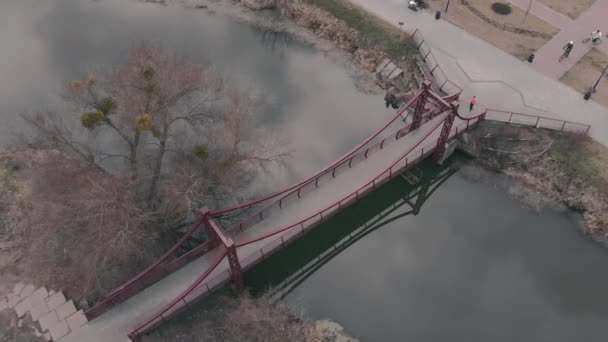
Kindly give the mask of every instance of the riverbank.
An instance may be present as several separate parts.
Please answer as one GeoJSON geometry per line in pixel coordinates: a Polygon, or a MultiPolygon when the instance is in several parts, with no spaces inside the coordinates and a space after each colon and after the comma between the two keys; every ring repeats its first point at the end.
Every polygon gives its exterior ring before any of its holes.
{"type": "Polygon", "coordinates": [[[582,215],[584,223],[582,227],[584,233],[596,241],[608,246],[608,149],[586,136],[534,128],[511,126],[500,123],[484,122],[477,130],[471,133],[465,149],[477,157],[476,161],[483,166],[509,176],[525,185],[513,187],[508,191],[529,206],[539,209],[550,202],[557,202],[582,215]]]}
{"type": "MultiPolygon", "coordinates": [[[[163,5],[177,5],[229,16],[245,22],[250,25],[270,31],[288,33],[300,41],[310,44],[316,49],[341,60],[355,80],[358,87],[367,93],[377,93],[383,90],[377,86],[381,82],[385,88],[394,84],[404,90],[418,87],[416,79],[420,72],[415,64],[417,52],[413,41],[408,34],[370,13],[347,1],[341,0],[320,1],[316,0],[287,1],[279,0],[245,0],[235,1],[191,0],[161,0],[163,5]],[[389,85],[375,74],[375,67],[385,57],[389,58],[404,71],[403,77],[395,79],[389,85]]],[[[142,0],[149,3],[157,1],[142,0]]]]}

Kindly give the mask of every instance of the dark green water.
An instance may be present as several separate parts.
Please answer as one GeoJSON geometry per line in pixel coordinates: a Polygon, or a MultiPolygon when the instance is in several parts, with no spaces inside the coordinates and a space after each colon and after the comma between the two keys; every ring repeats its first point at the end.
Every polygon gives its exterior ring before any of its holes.
{"type": "Polygon", "coordinates": [[[545,209],[539,212],[528,209],[506,193],[507,179],[466,165],[463,171],[454,165],[442,169],[426,163],[423,167],[430,189],[437,187],[435,192],[423,196],[419,213],[415,216],[416,198],[412,199],[414,210],[402,200],[419,190],[399,177],[332,218],[300,240],[259,265],[247,275],[247,283],[258,291],[268,290],[284,295],[287,302],[310,318],[335,320],[354,336],[365,341],[603,341],[605,323],[608,316],[608,296],[607,250],[589,241],[578,232],[579,217],[561,209],[545,209]],[[346,242],[344,251],[333,246],[340,240],[346,242]]]}

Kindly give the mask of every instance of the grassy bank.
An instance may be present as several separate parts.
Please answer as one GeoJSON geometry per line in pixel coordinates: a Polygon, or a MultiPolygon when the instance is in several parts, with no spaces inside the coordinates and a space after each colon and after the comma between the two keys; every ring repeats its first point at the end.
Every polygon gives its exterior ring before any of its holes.
{"type": "Polygon", "coordinates": [[[414,56],[416,53],[415,45],[408,39],[409,35],[405,34],[393,25],[375,16],[346,0],[304,0],[304,2],[318,7],[330,13],[335,17],[359,33],[362,46],[368,48],[381,48],[387,55],[393,59],[414,56]]]}
{"type": "Polygon", "coordinates": [[[518,189],[515,195],[528,204],[539,209],[549,201],[561,203],[570,209],[582,214],[584,221],[583,231],[593,239],[608,246],[608,149],[586,136],[533,128],[512,126],[498,123],[485,122],[472,134],[472,138],[468,147],[478,156],[477,160],[484,166],[508,175],[525,184],[527,189],[518,189]]]}

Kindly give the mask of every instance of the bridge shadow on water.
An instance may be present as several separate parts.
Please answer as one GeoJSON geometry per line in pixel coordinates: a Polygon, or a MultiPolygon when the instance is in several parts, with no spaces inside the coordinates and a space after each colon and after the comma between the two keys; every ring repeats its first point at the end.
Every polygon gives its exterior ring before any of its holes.
{"type": "Polygon", "coordinates": [[[417,215],[427,199],[446,181],[458,171],[452,162],[447,162],[442,166],[438,166],[432,160],[427,159],[414,168],[395,178],[349,207],[341,211],[314,229],[254,267],[245,274],[245,283],[253,295],[267,294],[274,299],[282,299],[297,287],[316,271],[343,251],[376,230],[407,215],[417,215]]]}

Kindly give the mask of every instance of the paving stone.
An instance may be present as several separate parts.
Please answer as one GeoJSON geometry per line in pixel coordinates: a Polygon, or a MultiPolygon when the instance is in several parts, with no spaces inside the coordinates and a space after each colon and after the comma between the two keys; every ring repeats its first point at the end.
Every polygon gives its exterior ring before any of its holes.
{"type": "Polygon", "coordinates": [[[24,316],[26,312],[30,309],[30,305],[28,300],[26,298],[25,300],[21,300],[19,303],[14,306],[14,310],[15,310],[18,317],[20,318],[24,316]]]}
{"type": "Polygon", "coordinates": [[[68,324],[71,331],[73,331],[77,329],[83,325],[88,322],[88,321],[82,310],[81,310],[77,312],[68,317],[66,320],[68,324]]]}
{"type": "Polygon", "coordinates": [[[70,333],[70,330],[68,325],[66,321],[61,320],[49,328],[49,331],[53,340],[57,341],[69,333],[70,333]]]}
{"type": "Polygon", "coordinates": [[[76,312],[76,309],[71,299],[69,301],[65,303],[59,307],[54,311],[56,311],[59,318],[63,320],[71,315],[76,312]]]}
{"type": "Polygon", "coordinates": [[[25,286],[26,285],[20,282],[16,284],[15,285],[13,289],[13,294],[19,296],[23,289],[24,289],[25,286]]]}
{"type": "Polygon", "coordinates": [[[0,311],[2,311],[6,309],[7,307],[8,309],[8,299],[4,298],[5,299],[0,300],[0,311]]]}
{"type": "Polygon", "coordinates": [[[60,291],[50,296],[46,301],[50,310],[54,310],[62,305],[66,302],[66,300],[62,292],[60,291]]]}
{"type": "Polygon", "coordinates": [[[44,302],[44,301],[48,296],[47,290],[43,287],[41,287],[26,298],[24,299],[15,306],[15,310],[19,318],[23,317],[24,314],[34,307],[44,302]]]}
{"type": "Polygon", "coordinates": [[[32,307],[37,305],[47,299],[49,295],[45,287],[41,287],[29,296],[29,298],[27,299],[30,303],[32,307]]]}
{"type": "Polygon", "coordinates": [[[46,331],[52,326],[59,322],[59,318],[56,312],[54,310],[52,311],[51,311],[45,315],[41,316],[38,321],[43,332],[46,331]]]}
{"type": "Polygon", "coordinates": [[[19,295],[20,298],[23,299],[28,297],[36,290],[34,286],[30,284],[29,284],[24,287],[19,295]]]}
{"type": "Polygon", "coordinates": [[[18,296],[11,294],[9,294],[8,299],[8,307],[10,308],[14,308],[21,300],[22,299],[18,296]]]}
{"type": "Polygon", "coordinates": [[[48,313],[50,310],[46,302],[42,300],[42,302],[35,306],[30,309],[29,311],[31,315],[32,320],[36,321],[42,316],[48,313]]]}

